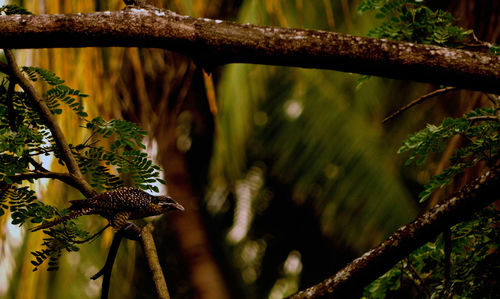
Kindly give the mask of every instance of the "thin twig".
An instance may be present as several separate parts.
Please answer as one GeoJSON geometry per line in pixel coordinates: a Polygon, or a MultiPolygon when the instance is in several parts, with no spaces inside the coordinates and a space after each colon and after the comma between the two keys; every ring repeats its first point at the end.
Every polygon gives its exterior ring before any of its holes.
{"type": "Polygon", "coordinates": [[[49,172],[49,170],[48,170],[41,165],[43,164],[41,164],[36,161],[31,157],[28,157],[28,159],[29,163],[33,165],[36,171],[37,170],[41,172],[49,172]]]}
{"type": "Polygon", "coordinates": [[[382,123],[383,124],[393,119],[403,112],[416,105],[419,104],[425,100],[435,96],[438,95],[457,89],[456,87],[448,87],[444,88],[435,90],[416,99],[412,101],[408,104],[399,109],[395,112],[390,115],[383,120],[382,123]]]}
{"type": "Polygon", "coordinates": [[[477,116],[466,118],[473,123],[475,122],[482,121],[495,121],[500,122],[500,121],[496,116],[485,115],[481,116],[477,116]]]}
{"type": "Polygon", "coordinates": [[[488,93],[486,93],[488,99],[495,107],[496,105],[496,95],[488,93]]]}
{"type": "Polygon", "coordinates": [[[473,46],[485,47],[489,49],[494,46],[493,45],[493,44],[479,39],[474,33],[475,32],[472,32],[472,36],[474,41],[476,44],[472,45],[473,46]]]}
{"type": "Polygon", "coordinates": [[[76,160],[71,151],[65,137],[54,116],[50,111],[42,97],[38,93],[29,81],[21,72],[16,62],[15,57],[11,50],[7,49],[3,49],[8,62],[10,74],[31,98],[38,109],[39,114],[43,121],[50,131],[55,141],[61,152],[61,156],[69,171],[76,180],[78,180],[79,189],[85,196],[90,197],[97,195],[97,193],[84,179],[76,160]]]}
{"type": "Polygon", "coordinates": [[[48,155],[49,154],[55,151],[54,150],[52,147],[40,147],[36,149],[38,151],[34,151],[34,149],[30,149],[29,153],[26,155],[31,156],[38,156],[42,154],[48,155]]]}
{"type": "Polygon", "coordinates": [[[102,233],[106,229],[112,225],[108,223],[108,224],[101,229],[101,230],[89,237],[85,239],[81,240],[77,240],[71,241],[74,243],[81,244],[85,243],[89,241],[92,241],[102,233]]]}
{"type": "Polygon", "coordinates": [[[407,259],[407,264],[408,268],[411,273],[411,274],[415,276],[419,282],[419,284],[418,286],[423,289],[428,299],[429,298],[431,297],[431,292],[430,294],[429,288],[426,283],[424,279],[419,275],[418,271],[414,268],[409,259],[407,259]]]}
{"type": "Polygon", "coordinates": [[[14,108],[14,99],[15,85],[15,80],[11,80],[13,79],[11,78],[8,89],[7,94],[7,101],[8,117],[9,125],[12,131],[17,131],[17,126],[16,119],[17,121],[17,116],[16,112],[14,108]]]}
{"type": "Polygon", "coordinates": [[[452,250],[451,237],[451,230],[448,226],[443,230],[444,252],[444,284],[443,293],[445,297],[445,298],[449,298],[450,294],[451,278],[451,256],[452,250]]]}
{"type": "Polygon", "coordinates": [[[500,97],[499,95],[495,95],[491,94],[489,96],[493,101],[496,112],[496,115],[499,121],[500,121],[500,97]]]}

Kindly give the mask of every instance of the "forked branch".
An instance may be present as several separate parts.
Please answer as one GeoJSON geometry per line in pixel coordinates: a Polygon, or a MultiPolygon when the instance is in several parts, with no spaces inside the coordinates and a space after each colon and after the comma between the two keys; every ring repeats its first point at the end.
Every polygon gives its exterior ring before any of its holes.
{"type": "Polygon", "coordinates": [[[80,187],[79,190],[87,197],[95,196],[97,193],[88,183],[84,178],[67,142],[65,137],[54,116],[50,111],[42,97],[39,94],[34,87],[22,73],[18,66],[14,55],[10,49],[3,49],[8,63],[8,70],[7,70],[12,77],[30,97],[39,113],[40,116],[50,131],[61,153],[62,160],[64,161],[74,183],[80,187]]]}

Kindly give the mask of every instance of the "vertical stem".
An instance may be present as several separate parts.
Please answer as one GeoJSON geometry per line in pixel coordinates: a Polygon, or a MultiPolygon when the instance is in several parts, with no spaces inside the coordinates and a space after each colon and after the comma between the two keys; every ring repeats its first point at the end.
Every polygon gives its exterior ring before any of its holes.
{"type": "Polygon", "coordinates": [[[103,276],[101,296],[101,299],[107,299],[109,295],[109,291],[111,275],[113,266],[120,244],[123,237],[123,235],[120,231],[115,234],[111,245],[109,251],[104,267],[97,273],[93,276],[91,278],[93,281],[101,276],[103,276]]]}
{"type": "Polygon", "coordinates": [[[494,101],[495,103],[496,115],[500,122],[500,96],[498,95],[493,95],[494,101]]]}

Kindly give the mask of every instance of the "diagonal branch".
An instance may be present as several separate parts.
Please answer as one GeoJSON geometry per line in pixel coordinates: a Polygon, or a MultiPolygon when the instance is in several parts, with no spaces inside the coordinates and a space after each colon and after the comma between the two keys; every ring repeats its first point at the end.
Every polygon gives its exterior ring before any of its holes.
{"type": "Polygon", "coordinates": [[[411,223],[398,229],[392,236],[378,246],[356,259],[334,275],[320,283],[289,297],[290,299],[333,298],[346,298],[360,290],[366,285],[385,273],[403,258],[419,247],[432,240],[447,227],[454,225],[465,220],[473,215],[473,213],[493,202],[500,199],[500,194],[498,190],[500,183],[500,167],[497,167],[471,182],[444,202],[437,205],[411,223]]]}
{"type": "Polygon", "coordinates": [[[130,47],[148,47],[169,49],[189,56],[208,70],[215,66],[230,63],[246,63],[327,69],[423,82],[500,94],[500,57],[478,52],[355,36],[317,30],[311,30],[242,24],[227,21],[195,18],[179,15],[171,11],[149,8],[128,8],[121,11],[109,11],[92,13],[57,15],[18,15],[0,16],[0,44],[7,45],[11,48],[97,47],[115,46],[130,47]]]}
{"type": "Polygon", "coordinates": [[[52,113],[50,111],[42,97],[38,93],[33,86],[20,70],[16,62],[15,57],[11,50],[5,49],[3,50],[7,59],[9,73],[22,88],[25,92],[29,94],[39,112],[40,116],[51,132],[54,139],[61,153],[62,158],[73,178],[73,181],[77,181],[80,188],[78,188],[86,197],[90,197],[97,194],[97,193],[84,179],[76,160],[71,151],[64,135],[52,113]]]}
{"type": "Polygon", "coordinates": [[[422,103],[425,100],[438,95],[446,93],[450,91],[456,90],[456,88],[454,87],[448,87],[444,88],[438,89],[419,97],[406,105],[402,107],[390,115],[383,119],[382,124],[383,124],[390,121],[399,115],[403,112],[418,104],[422,103]]]}
{"type": "Polygon", "coordinates": [[[140,241],[150,270],[157,294],[158,298],[165,299],[170,299],[169,293],[162,269],[160,265],[156,248],[154,240],[152,235],[153,227],[152,223],[148,223],[147,225],[141,228],[140,241]]]}

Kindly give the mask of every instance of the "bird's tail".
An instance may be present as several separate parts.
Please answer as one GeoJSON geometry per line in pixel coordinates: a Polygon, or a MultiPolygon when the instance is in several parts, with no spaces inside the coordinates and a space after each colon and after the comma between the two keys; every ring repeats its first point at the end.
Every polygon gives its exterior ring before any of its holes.
{"type": "Polygon", "coordinates": [[[84,215],[88,214],[93,210],[88,208],[87,209],[83,209],[76,211],[64,216],[53,220],[38,226],[34,227],[29,230],[32,231],[32,232],[51,227],[67,221],[78,217],[84,215]]]}

